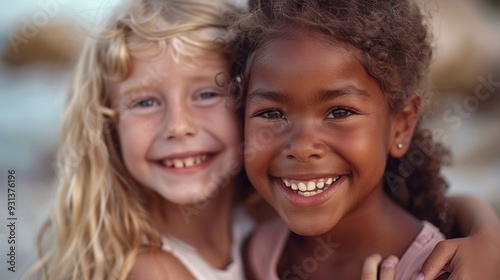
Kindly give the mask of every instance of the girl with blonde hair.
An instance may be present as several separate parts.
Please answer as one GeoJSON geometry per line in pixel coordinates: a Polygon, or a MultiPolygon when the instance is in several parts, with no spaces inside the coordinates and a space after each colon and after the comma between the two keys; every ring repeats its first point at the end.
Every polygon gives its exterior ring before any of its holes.
{"type": "MultiPolygon", "coordinates": [[[[243,211],[240,203],[250,192],[250,186],[241,170],[243,158],[242,131],[228,88],[229,69],[233,60],[233,53],[229,43],[234,39],[228,25],[241,12],[227,1],[185,0],[135,0],[127,3],[112,16],[107,27],[86,46],[73,74],[61,130],[61,146],[58,157],[60,181],[53,213],[40,232],[39,244],[53,243],[40,249],[40,258],[28,275],[54,279],[244,279],[240,250],[242,242],[253,228],[254,222],[243,211]]],[[[376,269],[375,262],[368,269],[376,269]]],[[[366,279],[376,279],[373,274],[366,279]]]]}
{"type": "Polygon", "coordinates": [[[226,1],[184,0],[138,0],[128,3],[114,15],[108,25],[85,49],[79,60],[72,79],[63,120],[58,161],[60,180],[54,212],[41,233],[41,239],[51,234],[55,237],[53,247],[41,253],[41,259],[34,268],[35,273],[43,273],[46,279],[115,279],[159,277],[163,279],[243,279],[239,245],[253,225],[253,221],[235,206],[237,184],[240,197],[246,185],[239,175],[242,161],[240,128],[229,97],[227,83],[231,53],[227,47],[232,35],[227,28],[229,20],[240,10],[226,1]]]}

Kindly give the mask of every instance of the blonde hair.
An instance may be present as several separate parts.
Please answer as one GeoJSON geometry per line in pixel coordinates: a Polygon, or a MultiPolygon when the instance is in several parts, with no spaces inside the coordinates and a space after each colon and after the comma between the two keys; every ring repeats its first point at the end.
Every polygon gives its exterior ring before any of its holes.
{"type": "Polygon", "coordinates": [[[226,43],[232,39],[231,32],[220,32],[221,38],[208,38],[195,31],[212,27],[227,30],[232,16],[239,13],[238,9],[226,1],[188,0],[134,0],[115,13],[108,25],[100,34],[86,45],[73,74],[61,129],[61,145],[58,155],[58,173],[60,181],[52,215],[40,230],[38,239],[39,251],[39,260],[28,272],[27,277],[41,276],[45,279],[126,279],[139,253],[147,247],[160,248],[161,244],[160,234],[152,221],[151,213],[158,207],[160,200],[159,195],[140,186],[127,171],[122,161],[119,144],[114,125],[117,113],[111,109],[109,94],[110,84],[124,80],[131,70],[131,56],[153,57],[160,55],[168,44],[175,57],[195,57],[201,51],[215,51],[231,59],[231,53],[226,43]],[[46,251],[41,247],[45,237],[53,237],[54,244],[46,251]],[[150,45],[157,46],[154,53],[148,52],[150,45]]]}

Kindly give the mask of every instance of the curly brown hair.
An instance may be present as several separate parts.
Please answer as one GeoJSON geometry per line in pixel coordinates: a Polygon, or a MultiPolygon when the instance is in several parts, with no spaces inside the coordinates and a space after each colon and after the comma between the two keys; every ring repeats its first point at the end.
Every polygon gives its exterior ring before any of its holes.
{"type": "MultiPolygon", "coordinates": [[[[275,0],[250,1],[251,12],[239,19],[235,26],[238,30],[239,34],[234,46],[237,52],[236,62],[232,68],[233,88],[240,105],[240,115],[244,114],[244,100],[251,58],[255,52],[270,42],[292,36],[300,32],[307,31],[307,35],[326,43],[343,44],[353,46],[361,51],[364,66],[367,72],[378,81],[390,107],[394,111],[401,110],[407,101],[417,94],[423,101],[430,96],[430,89],[422,90],[432,55],[431,40],[424,18],[418,6],[408,0],[275,0]]],[[[450,208],[445,199],[444,194],[447,184],[440,174],[440,167],[449,161],[449,152],[440,144],[433,141],[431,133],[418,125],[416,129],[408,151],[402,159],[389,156],[384,175],[384,189],[390,197],[405,209],[420,219],[429,221],[437,226],[445,233],[449,234],[451,229],[450,208]]]]}

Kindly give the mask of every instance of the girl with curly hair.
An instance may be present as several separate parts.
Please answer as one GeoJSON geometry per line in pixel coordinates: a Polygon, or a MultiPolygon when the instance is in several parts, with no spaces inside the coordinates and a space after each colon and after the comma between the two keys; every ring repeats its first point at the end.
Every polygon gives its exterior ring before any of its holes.
{"type": "Polygon", "coordinates": [[[230,45],[234,37],[228,26],[240,11],[226,1],[186,0],[136,0],[128,2],[113,15],[107,27],[86,46],[78,62],[71,83],[61,133],[61,144],[58,161],[60,181],[53,213],[40,235],[40,259],[29,275],[52,279],[244,279],[239,246],[253,227],[253,222],[243,211],[240,203],[250,190],[248,182],[240,171],[243,159],[241,147],[242,131],[228,88],[229,69],[234,57],[233,49],[230,45]]]}
{"type": "MultiPolygon", "coordinates": [[[[246,147],[245,166],[248,177],[257,190],[276,211],[282,219],[264,223],[255,233],[248,248],[249,268],[255,279],[359,279],[363,260],[374,253],[400,258],[395,274],[396,279],[409,279],[416,276],[435,245],[455,230],[449,204],[445,201],[444,191],[447,186],[440,174],[440,168],[448,159],[448,152],[443,146],[433,141],[430,132],[420,127],[423,108],[430,92],[425,86],[425,76],[432,54],[427,28],[419,8],[410,1],[393,0],[385,1],[344,0],[332,1],[310,0],[259,1],[254,10],[238,22],[240,32],[237,46],[239,57],[232,70],[241,103],[246,147]]],[[[390,257],[392,268],[396,261],[394,257],[390,257]]]]}

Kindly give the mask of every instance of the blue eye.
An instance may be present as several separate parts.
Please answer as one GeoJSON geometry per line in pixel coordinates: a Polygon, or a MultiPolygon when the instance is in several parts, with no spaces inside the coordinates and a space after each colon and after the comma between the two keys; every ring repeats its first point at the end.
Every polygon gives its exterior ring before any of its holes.
{"type": "Polygon", "coordinates": [[[349,117],[349,116],[354,114],[356,113],[352,110],[347,108],[333,108],[328,114],[326,118],[331,119],[341,119],[349,117]]]}
{"type": "Polygon", "coordinates": [[[285,117],[285,116],[281,111],[273,109],[274,110],[269,110],[261,112],[256,115],[267,119],[281,119],[285,117]]]}
{"type": "Polygon", "coordinates": [[[198,99],[203,99],[201,100],[209,99],[214,97],[219,96],[219,94],[214,92],[202,92],[202,93],[198,95],[198,99]]]}
{"type": "Polygon", "coordinates": [[[141,100],[135,103],[134,107],[140,107],[144,108],[148,107],[152,107],[158,104],[158,102],[156,100],[152,99],[143,99],[145,100],[141,100]]]}

